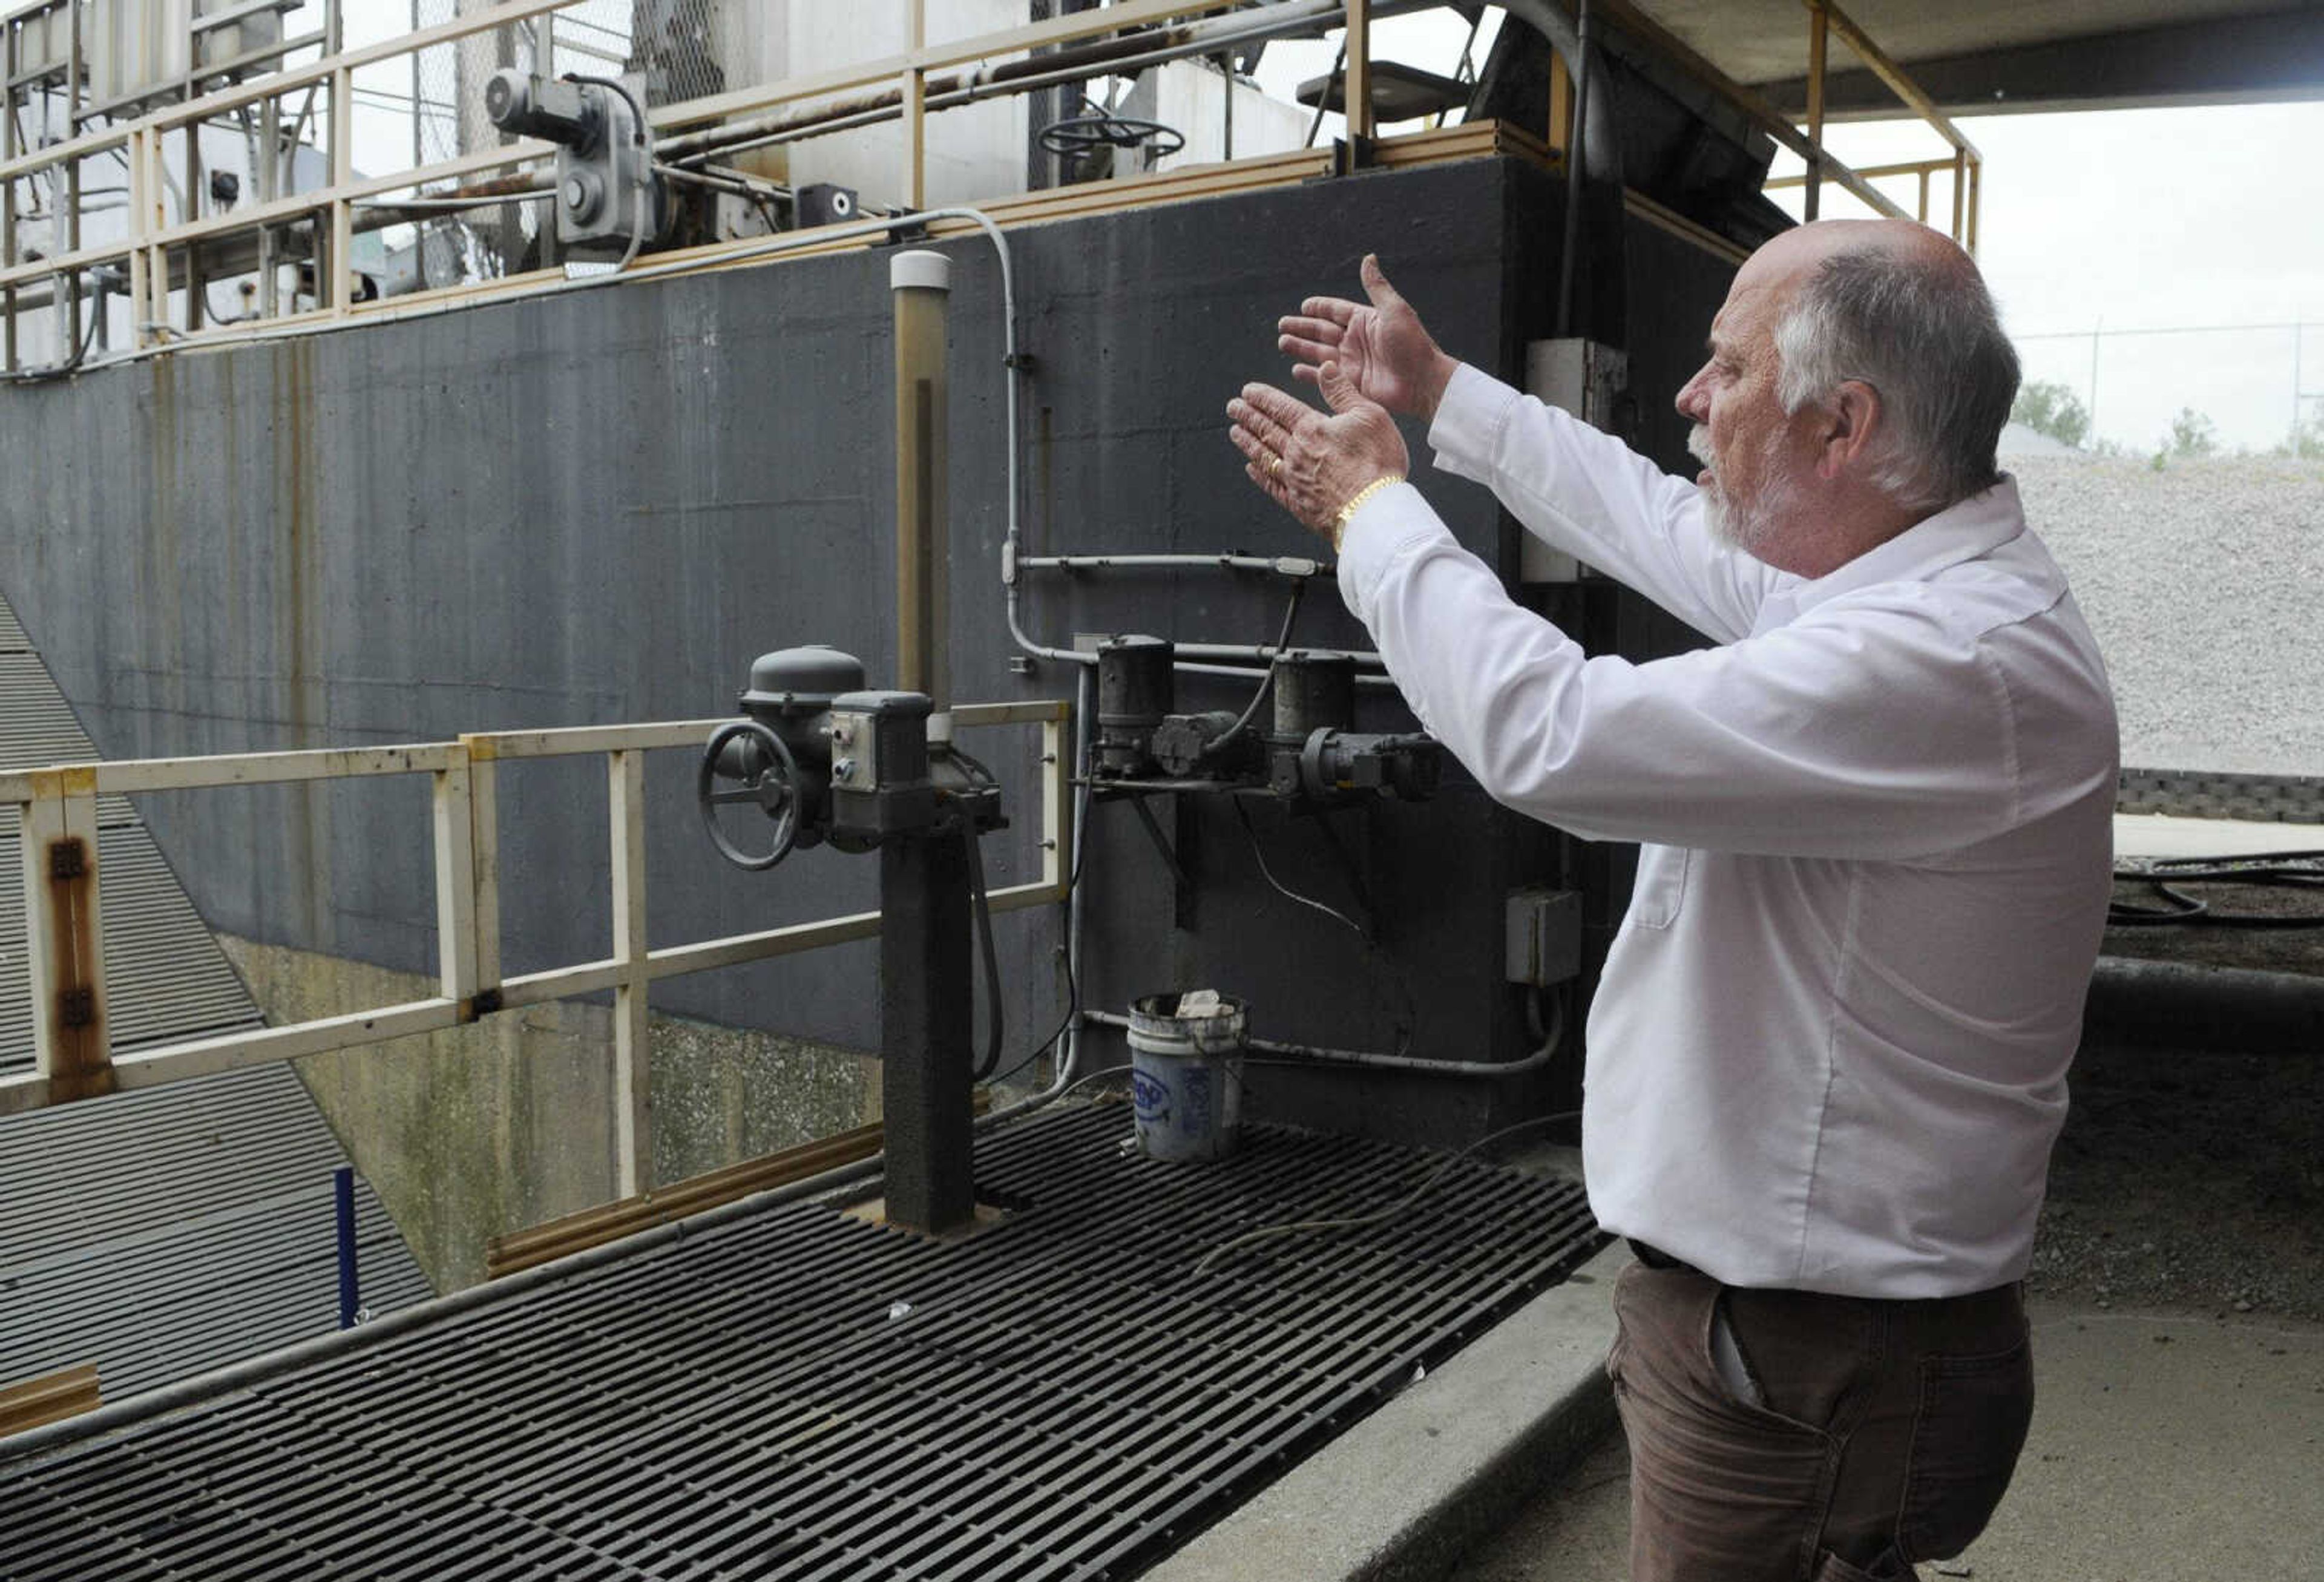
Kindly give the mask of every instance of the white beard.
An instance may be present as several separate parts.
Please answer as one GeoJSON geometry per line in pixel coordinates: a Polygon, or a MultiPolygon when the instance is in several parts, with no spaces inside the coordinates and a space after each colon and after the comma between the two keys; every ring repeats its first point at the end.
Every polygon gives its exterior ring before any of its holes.
{"type": "Polygon", "coordinates": [[[1738,498],[1724,486],[1709,444],[1707,425],[1694,425],[1688,440],[1689,453],[1710,471],[1710,480],[1702,490],[1706,525],[1714,539],[1724,545],[1764,560],[1761,551],[1779,536],[1781,517],[1790,501],[1791,489],[1779,483],[1773,454],[1762,459],[1772,464],[1762,469],[1766,481],[1753,495],[1738,498]]]}

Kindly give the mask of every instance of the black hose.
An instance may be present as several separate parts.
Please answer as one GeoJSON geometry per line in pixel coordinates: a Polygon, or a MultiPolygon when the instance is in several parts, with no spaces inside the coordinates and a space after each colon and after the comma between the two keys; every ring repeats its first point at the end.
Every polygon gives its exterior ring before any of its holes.
{"type": "Polygon", "coordinates": [[[984,868],[982,863],[981,836],[972,819],[963,818],[962,830],[974,906],[975,923],[982,947],[987,1005],[987,1037],[985,1050],[972,1072],[974,1081],[985,1081],[998,1066],[1005,1029],[1005,1017],[984,868]]]}
{"type": "Polygon", "coordinates": [[[1589,0],[1579,0],[1576,56],[1574,61],[1576,102],[1572,145],[1568,152],[1566,176],[1566,202],[1561,244],[1555,327],[1556,337],[1566,338],[1572,334],[1572,305],[1580,228],[1582,170],[1589,146],[1596,141],[1590,136],[1588,124],[1593,59],[1591,53],[1591,14],[1589,0]]]}
{"type": "Polygon", "coordinates": [[[2214,908],[2209,901],[2178,888],[2190,883],[2250,886],[2290,889],[2324,889],[2324,852],[2310,851],[2271,853],[2239,859],[2193,858],[2160,860],[2116,869],[2113,877],[2119,882],[2146,884],[2169,905],[2153,907],[2118,899],[2110,904],[2107,924],[2115,927],[2160,926],[2199,922],[2210,926],[2252,929],[2285,929],[2324,926],[2324,912],[2295,913],[2226,912],[2214,908]]]}
{"type": "Polygon", "coordinates": [[[1075,849],[1065,898],[1064,937],[1065,943],[1065,971],[1068,1002],[1065,1013],[1050,1034],[1011,1067],[989,1079],[991,1084],[1001,1083],[1033,1063],[1060,1041],[1078,1022],[1081,1013],[1078,988],[1078,966],[1073,949],[1073,924],[1077,893],[1091,842],[1085,829],[1091,797],[1093,733],[1084,730],[1076,773],[1079,786],[1074,824],[1075,849]]]}
{"type": "MultiPolygon", "coordinates": [[[[1583,25],[1579,29],[1554,0],[1499,0],[1507,16],[1532,27],[1572,69],[1576,85],[1576,147],[1568,152],[1567,209],[1557,286],[1558,335],[1573,334],[1570,321],[1579,253],[1578,212],[1584,174],[1602,202],[1595,219],[1605,232],[1608,250],[1618,253],[1624,247],[1623,174],[1610,81],[1583,28],[1589,27],[1587,5],[1582,5],[1583,25]]],[[[1582,333],[1617,345],[1626,336],[1620,310],[1594,289],[1600,273],[1593,271],[1593,299],[1602,313],[1593,312],[1582,333]]],[[[1617,257],[1603,272],[1606,280],[1620,284],[1628,271],[1617,257]]]]}
{"type": "Polygon", "coordinates": [[[0,375],[0,382],[20,384],[48,382],[69,377],[82,365],[92,345],[104,305],[101,293],[93,304],[93,310],[87,314],[87,321],[80,341],[67,359],[60,363],[40,368],[14,371],[0,375]]]}

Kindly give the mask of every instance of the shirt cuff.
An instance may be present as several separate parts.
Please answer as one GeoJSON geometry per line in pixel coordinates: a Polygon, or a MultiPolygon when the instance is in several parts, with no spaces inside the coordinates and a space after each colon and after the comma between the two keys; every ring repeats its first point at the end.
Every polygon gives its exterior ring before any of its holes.
{"type": "Polygon", "coordinates": [[[1385,573],[1411,545],[1435,538],[1449,537],[1449,531],[1419,491],[1407,482],[1384,488],[1362,504],[1351,518],[1342,536],[1337,574],[1342,597],[1351,613],[1369,626],[1375,593],[1385,573]]]}
{"type": "Polygon", "coordinates": [[[1489,475],[1503,430],[1521,399],[1518,391],[1465,363],[1457,365],[1442,395],[1428,436],[1438,466],[1472,480],[1489,475]]]}

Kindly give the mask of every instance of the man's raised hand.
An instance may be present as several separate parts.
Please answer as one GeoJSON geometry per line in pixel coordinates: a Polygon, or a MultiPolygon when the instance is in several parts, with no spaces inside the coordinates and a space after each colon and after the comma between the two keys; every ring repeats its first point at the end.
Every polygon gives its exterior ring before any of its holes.
{"type": "Polygon", "coordinates": [[[1431,419],[1456,363],[1439,349],[1409,304],[1397,293],[1380,269],[1376,255],[1366,254],[1360,271],[1370,305],[1335,298],[1308,298],[1298,314],[1279,319],[1278,348],[1295,358],[1294,379],[1320,386],[1323,365],[1335,361],[1357,393],[1397,414],[1431,419]]]}
{"type": "Polygon", "coordinates": [[[1260,383],[1247,384],[1228,407],[1230,438],[1246,457],[1246,472],[1251,482],[1316,534],[1331,540],[1342,509],[1362,490],[1385,476],[1403,477],[1408,464],[1404,440],[1386,410],[1360,393],[1335,361],[1318,368],[1316,382],[1333,409],[1330,414],[1320,412],[1287,393],[1260,383]]]}

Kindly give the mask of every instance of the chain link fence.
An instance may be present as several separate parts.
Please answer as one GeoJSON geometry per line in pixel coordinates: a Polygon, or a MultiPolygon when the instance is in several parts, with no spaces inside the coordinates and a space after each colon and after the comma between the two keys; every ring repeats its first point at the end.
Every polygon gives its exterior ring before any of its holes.
{"type": "Polygon", "coordinates": [[[2015,336],[2027,383],[2052,386],[2050,404],[2063,410],[2064,439],[2082,448],[2129,455],[2275,453],[2324,460],[2324,322],[2289,322],[2109,328],[2015,336]]]}

